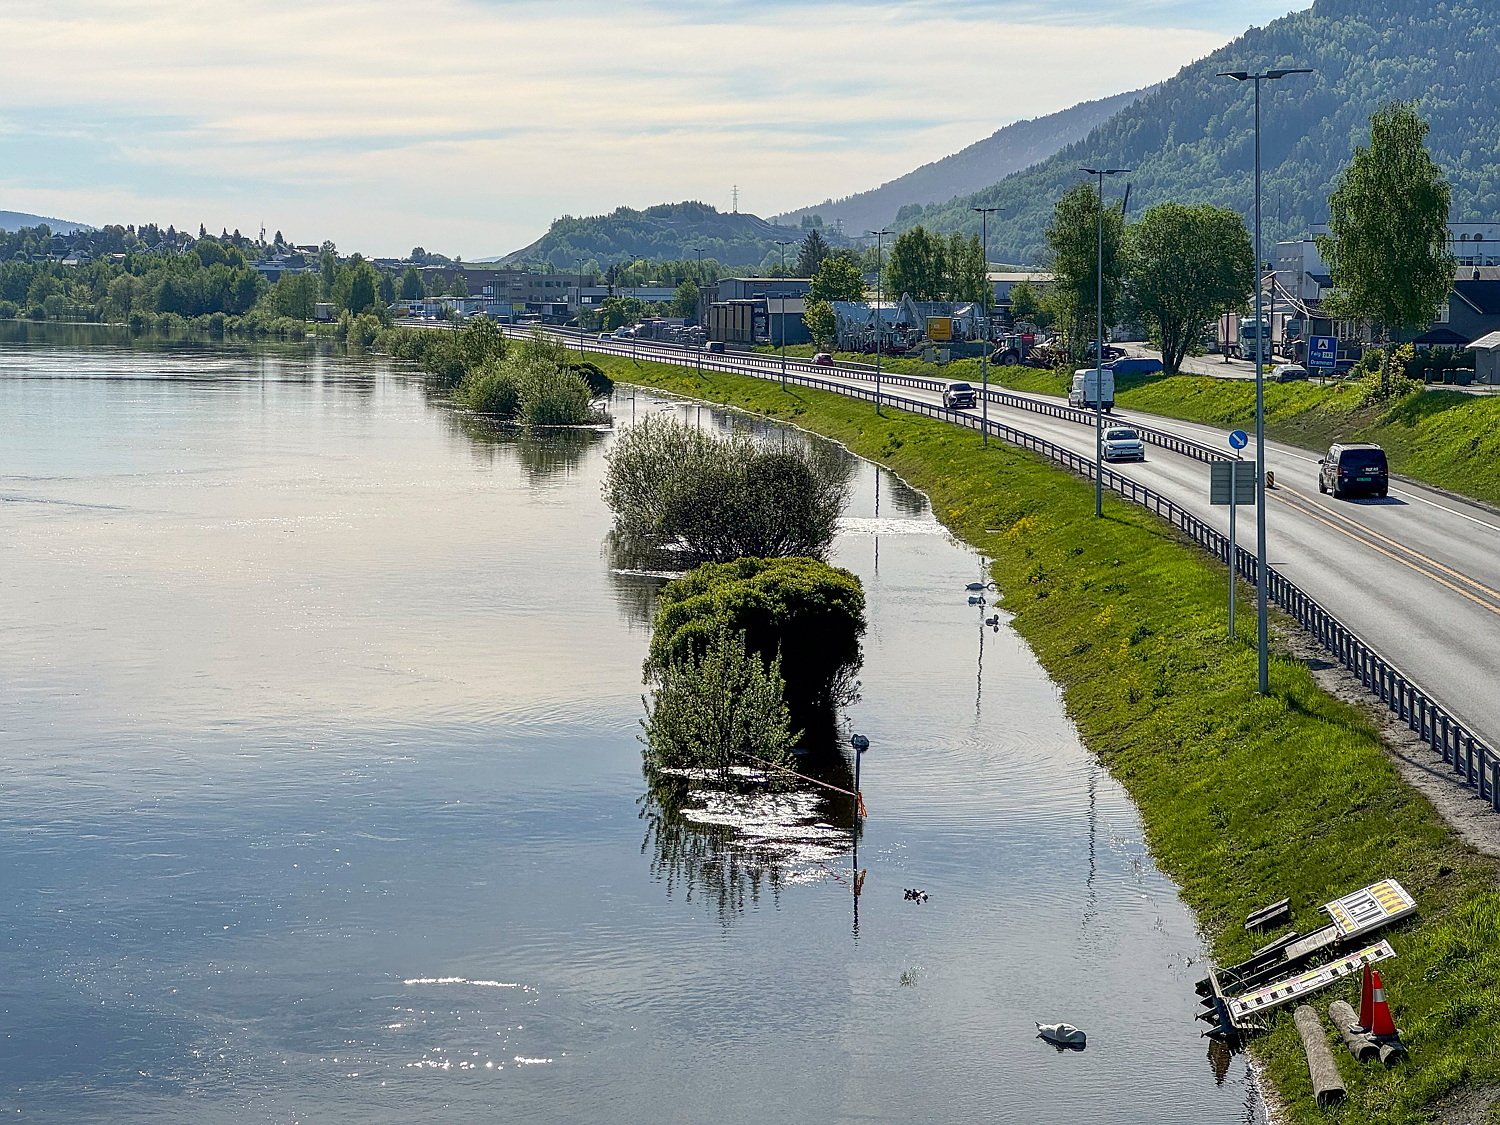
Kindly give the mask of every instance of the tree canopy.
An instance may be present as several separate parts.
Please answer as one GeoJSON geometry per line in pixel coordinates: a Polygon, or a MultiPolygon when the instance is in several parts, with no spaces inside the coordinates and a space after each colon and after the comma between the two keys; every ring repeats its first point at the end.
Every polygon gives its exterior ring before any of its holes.
{"type": "MultiPolygon", "coordinates": [[[[1048,302],[1065,334],[1076,343],[1093,337],[1097,329],[1101,215],[1099,197],[1094,183],[1078,183],[1058,200],[1046,234],[1055,281],[1048,302]]],[[[1105,332],[1116,323],[1121,287],[1121,256],[1124,222],[1118,207],[1105,206],[1102,217],[1103,303],[1105,332]]]]}

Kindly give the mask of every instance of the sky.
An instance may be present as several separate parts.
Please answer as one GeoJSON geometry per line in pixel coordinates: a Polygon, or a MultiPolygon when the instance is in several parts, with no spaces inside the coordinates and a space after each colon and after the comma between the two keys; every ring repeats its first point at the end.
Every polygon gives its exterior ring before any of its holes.
{"type": "Polygon", "coordinates": [[[906,0],[857,4],[833,0],[403,0],[0,0],[7,50],[0,76],[0,207],[98,225],[131,222],[284,234],[295,243],[333,239],[344,253],[399,256],[415,246],[472,259],[510,252],[540,237],[554,218],[695,198],[729,211],[737,185],[740,210],[766,216],[873,187],[963,147],[1006,124],[1159,81],[1239,35],[1301,6],[1293,0],[1047,0],[906,0]]]}

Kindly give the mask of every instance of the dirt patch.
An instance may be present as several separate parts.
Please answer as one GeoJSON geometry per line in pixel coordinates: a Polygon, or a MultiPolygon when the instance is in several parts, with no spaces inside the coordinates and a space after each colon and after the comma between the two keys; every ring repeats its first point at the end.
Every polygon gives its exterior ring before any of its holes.
{"type": "Polygon", "coordinates": [[[1441,1125],[1497,1125],[1500,1121],[1500,1088],[1494,1086],[1464,1091],[1437,1104],[1433,1120],[1441,1125]]]}
{"type": "Polygon", "coordinates": [[[1500,815],[1478,797],[1476,791],[1460,784],[1442,760],[1409,726],[1372,696],[1352,673],[1332,660],[1331,655],[1309,635],[1298,628],[1284,628],[1280,638],[1293,655],[1308,665],[1321,687],[1335,697],[1360,709],[1373,722],[1384,746],[1406,780],[1427,798],[1442,819],[1466,842],[1484,855],[1500,859],[1500,815]]]}

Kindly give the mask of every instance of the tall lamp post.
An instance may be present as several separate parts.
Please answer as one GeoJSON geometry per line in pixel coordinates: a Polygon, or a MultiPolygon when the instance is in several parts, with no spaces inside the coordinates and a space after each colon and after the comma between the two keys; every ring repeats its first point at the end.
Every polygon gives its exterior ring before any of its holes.
{"type": "Polygon", "coordinates": [[[982,394],[981,403],[983,444],[987,446],[989,433],[987,415],[988,393],[988,357],[992,344],[990,325],[989,303],[993,295],[988,276],[987,237],[987,219],[989,214],[999,212],[1003,209],[996,207],[976,207],[970,209],[982,215],[982,257],[984,261],[984,292],[982,304],[985,316],[985,332],[984,349],[981,356],[982,380],[982,394]]]}
{"type": "MultiPolygon", "coordinates": [[[[1264,412],[1264,385],[1265,333],[1258,332],[1256,342],[1255,397],[1257,572],[1256,579],[1257,599],[1258,692],[1269,695],[1268,639],[1268,592],[1266,527],[1264,412]]],[[[1254,84],[1254,207],[1255,317],[1258,324],[1262,322],[1262,287],[1260,277],[1261,249],[1261,148],[1260,127],[1261,81],[1281,79],[1289,75],[1314,73],[1308,68],[1282,68],[1256,74],[1244,71],[1220,72],[1218,76],[1254,84]]]]}
{"type": "Polygon", "coordinates": [[[583,264],[585,259],[577,256],[575,263],[578,273],[578,306],[576,318],[578,334],[577,339],[577,347],[581,354],[583,347],[583,264]]]}
{"type": "MultiPolygon", "coordinates": [[[[695,276],[694,285],[699,294],[694,311],[694,327],[698,328],[699,310],[702,302],[701,289],[695,276]]],[[[701,277],[701,270],[702,256],[704,251],[702,247],[691,247],[690,250],[695,254],[698,265],[698,273],[701,277]]],[[[701,379],[702,370],[702,347],[695,348],[697,373],[701,379]]],[[[690,337],[697,335],[685,333],[685,347],[690,337]]]]}
{"type": "MultiPolygon", "coordinates": [[[[1096,425],[1095,474],[1096,484],[1096,517],[1102,517],[1103,472],[1102,459],[1102,387],[1104,352],[1103,311],[1103,182],[1105,177],[1129,173],[1130,169],[1103,169],[1083,168],[1081,172],[1098,178],[1098,228],[1096,278],[1097,284],[1097,328],[1094,382],[1096,425]]],[[[1085,376],[1085,398],[1087,393],[1087,380],[1085,376]]]]}
{"type": "Polygon", "coordinates": [[[775,243],[780,249],[781,258],[780,299],[780,327],[779,331],[780,341],[781,369],[781,386],[784,391],[787,369],[786,365],[785,338],[786,331],[785,308],[785,248],[793,243],[789,241],[776,241],[775,243]]]}
{"type": "Polygon", "coordinates": [[[882,229],[866,233],[877,236],[877,302],[875,310],[876,332],[875,409],[877,415],[881,414],[881,372],[883,341],[882,300],[882,237],[892,234],[890,229],[882,229]]]}

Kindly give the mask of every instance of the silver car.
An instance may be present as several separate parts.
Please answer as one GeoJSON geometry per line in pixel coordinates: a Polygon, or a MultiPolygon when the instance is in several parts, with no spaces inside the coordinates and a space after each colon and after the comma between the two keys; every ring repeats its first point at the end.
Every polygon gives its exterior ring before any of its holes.
{"type": "Polygon", "coordinates": [[[1107,461],[1137,460],[1145,461],[1145,445],[1135,430],[1124,427],[1110,427],[1104,430],[1102,442],[1102,458],[1107,461]]]}

